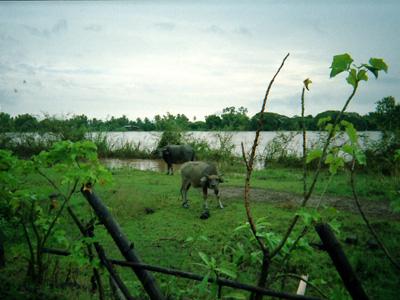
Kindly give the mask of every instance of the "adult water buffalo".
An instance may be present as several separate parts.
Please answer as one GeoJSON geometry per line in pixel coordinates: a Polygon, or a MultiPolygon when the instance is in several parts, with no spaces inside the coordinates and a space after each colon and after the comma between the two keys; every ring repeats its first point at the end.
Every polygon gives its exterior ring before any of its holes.
{"type": "Polygon", "coordinates": [[[222,175],[223,174],[219,174],[215,165],[206,162],[198,161],[193,162],[187,162],[181,166],[181,171],[182,183],[180,191],[182,199],[182,203],[183,207],[188,208],[189,206],[187,197],[187,193],[190,186],[202,188],[204,203],[204,211],[200,218],[205,219],[209,217],[208,205],[207,200],[207,195],[208,189],[213,189],[219,203],[219,206],[222,210],[223,205],[220,199],[219,191],[218,187],[219,183],[223,182],[222,175]]]}
{"type": "Polygon", "coordinates": [[[190,161],[194,161],[195,153],[192,147],[188,145],[168,145],[162,148],[161,149],[161,155],[164,160],[167,164],[168,168],[167,173],[167,175],[173,175],[173,164],[176,163],[182,163],[190,161]]]}

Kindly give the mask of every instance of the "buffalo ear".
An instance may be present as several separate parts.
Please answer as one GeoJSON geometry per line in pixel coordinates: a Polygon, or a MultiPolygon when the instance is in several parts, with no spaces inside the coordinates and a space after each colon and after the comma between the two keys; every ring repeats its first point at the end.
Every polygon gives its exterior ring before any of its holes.
{"type": "Polygon", "coordinates": [[[223,183],[224,181],[222,177],[219,177],[218,180],[220,183],[223,183]]]}
{"type": "Polygon", "coordinates": [[[204,176],[200,178],[200,182],[203,184],[205,184],[207,182],[207,178],[208,177],[204,176]]]}

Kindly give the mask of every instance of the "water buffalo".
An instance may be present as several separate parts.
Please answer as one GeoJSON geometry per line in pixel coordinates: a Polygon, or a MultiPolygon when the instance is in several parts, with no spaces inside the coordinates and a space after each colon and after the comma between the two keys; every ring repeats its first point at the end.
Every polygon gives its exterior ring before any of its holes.
{"type": "Polygon", "coordinates": [[[219,183],[223,182],[222,175],[223,174],[219,174],[215,165],[206,162],[198,161],[193,162],[187,162],[181,166],[181,171],[182,183],[180,191],[182,199],[182,203],[183,207],[188,208],[189,206],[187,197],[187,193],[190,186],[202,188],[204,203],[204,211],[200,218],[205,219],[209,217],[208,205],[207,200],[207,195],[208,189],[213,189],[219,203],[219,206],[222,210],[223,205],[220,199],[218,187],[219,183]]]}
{"type": "Polygon", "coordinates": [[[194,151],[192,147],[188,145],[168,145],[160,149],[162,157],[167,164],[168,168],[167,173],[167,175],[173,175],[173,163],[182,163],[195,160],[194,159],[195,155],[194,151]]]}

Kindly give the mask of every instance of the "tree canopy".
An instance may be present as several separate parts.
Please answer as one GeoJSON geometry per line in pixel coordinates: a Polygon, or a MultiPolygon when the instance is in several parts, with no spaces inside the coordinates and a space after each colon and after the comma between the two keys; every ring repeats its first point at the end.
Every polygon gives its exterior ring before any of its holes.
{"type": "MultiPolygon", "coordinates": [[[[221,114],[212,114],[205,117],[205,121],[194,120],[190,121],[188,117],[183,114],[174,115],[169,113],[163,116],[157,115],[151,120],[146,117],[142,119],[130,120],[127,116],[115,117],[105,120],[95,118],[91,119],[84,115],[74,115],[68,118],[57,118],[46,114],[41,118],[28,114],[23,114],[13,117],[7,113],[0,111],[0,132],[49,132],[64,133],[66,128],[78,135],[86,131],[163,131],[167,130],[172,131],[176,130],[207,131],[213,130],[224,131],[252,131],[257,129],[261,120],[262,130],[267,131],[287,130],[294,131],[301,129],[301,117],[297,116],[290,117],[266,111],[260,119],[260,112],[250,117],[247,108],[241,107],[237,108],[233,106],[224,108],[221,114]]],[[[387,96],[377,102],[376,110],[363,116],[354,112],[343,113],[343,119],[352,123],[356,129],[361,131],[370,130],[393,130],[400,129],[400,106],[392,96],[387,96]]],[[[315,117],[311,115],[305,116],[306,130],[318,130],[318,120],[329,116],[334,119],[340,112],[330,110],[319,113],[315,117]]]]}

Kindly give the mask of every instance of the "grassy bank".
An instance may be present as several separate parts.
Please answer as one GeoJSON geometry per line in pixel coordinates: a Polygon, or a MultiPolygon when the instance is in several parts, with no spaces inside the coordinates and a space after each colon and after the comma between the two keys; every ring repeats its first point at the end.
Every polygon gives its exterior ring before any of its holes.
{"type": "MultiPolygon", "coordinates": [[[[241,195],[222,196],[226,209],[218,210],[216,200],[211,196],[210,207],[211,217],[207,220],[199,220],[202,209],[201,191],[190,189],[189,196],[191,206],[188,210],[181,207],[179,196],[180,176],[169,176],[156,172],[121,169],[113,170],[114,184],[103,187],[96,186],[96,192],[107,205],[129,239],[134,242],[135,249],[144,262],[206,274],[206,269],[198,252],[214,258],[219,266],[237,257],[240,246],[245,250],[236,267],[237,280],[252,284],[256,282],[259,258],[246,230],[234,230],[247,221],[241,195]]],[[[344,249],[369,296],[374,299],[395,299],[400,282],[398,274],[379,250],[368,248],[367,244],[370,237],[359,215],[345,211],[335,214],[335,222],[341,224],[338,235],[342,243],[347,237],[356,235],[359,242],[355,245],[344,244],[344,249]]],[[[326,252],[308,247],[302,247],[294,251],[286,272],[297,274],[309,274],[309,279],[330,298],[337,299],[347,296],[343,286],[326,252]]],[[[51,271],[48,279],[56,288],[50,286],[45,298],[90,299],[90,280],[91,268],[70,258],[49,257],[51,270],[58,264],[58,278],[55,282],[51,271]],[[68,284],[64,282],[70,270],[71,275],[68,284]]],[[[301,172],[297,170],[273,168],[254,172],[253,186],[261,189],[301,193],[301,172]]],[[[265,218],[267,231],[279,236],[284,233],[288,223],[296,212],[296,207],[264,201],[255,201],[252,206],[255,219],[265,218]]],[[[5,290],[7,282],[18,282],[23,285],[26,264],[22,256],[27,254],[26,247],[21,246],[22,236],[7,236],[6,250],[7,266],[1,273],[0,290],[5,290]]],[[[161,275],[155,275],[163,291],[173,299],[214,299],[213,286],[203,287],[198,283],[161,275]]],[[[380,216],[371,220],[391,251],[399,258],[400,239],[396,238],[400,232],[400,222],[380,216]]],[[[372,183],[378,181],[376,176],[362,175],[359,181],[370,201],[383,200],[383,195],[374,195],[391,182],[383,180],[378,187],[372,183]]],[[[64,229],[70,243],[69,250],[77,249],[79,233],[66,214],[58,226],[64,229]]],[[[96,226],[96,236],[105,247],[108,255],[114,258],[122,258],[111,239],[101,226],[96,226]]],[[[348,196],[346,176],[340,175],[332,179],[331,186],[327,191],[328,195],[348,196]]],[[[225,182],[221,187],[243,187],[243,172],[238,167],[233,171],[225,170],[225,182]]],[[[118,268],[133,295],[142,299],[142,290],[132,271],[118,268]]],[[[81,195],[76,194],[71,202],[81,219],[88,220],[93,216],[81,195]]],[[[298,279],[287,279],[284,291],[295,292],[298,283],[298,279]]],[[[281,274],[280,257],[273,262],[271,274],[281,274]]],[[[271,278],[270,288],[281,290],[281,280],[271,278]]],[[[317,186],[317,194],[323,190],[329,176],[322,174],[323,182],[317,186]]],[[[310,242],[320,242],[313,230],[305,238],[310,242]]],[[[44,184],[40,179],[33,176],[26,178],[34,185],[44,184]]],[[[320,296],[314,288],[308,287],[307,295],[320,296]]],[[[332,219],[330,210],[323,210],[322,215],[327,219],[332,219]]],[[[233,299],[244,299],[248,294],[239,292],[233,299]]],[[[222,295],[228,295],[234,291],[224,287],[222,295]]],[[[297,228],[294,237],[304,227],[302,222],[297,228]]],[[[103,282],[109,282],[104,271],[103,282]]],[[[26,298],[26,291],[20,296],[26,298]]]]}

